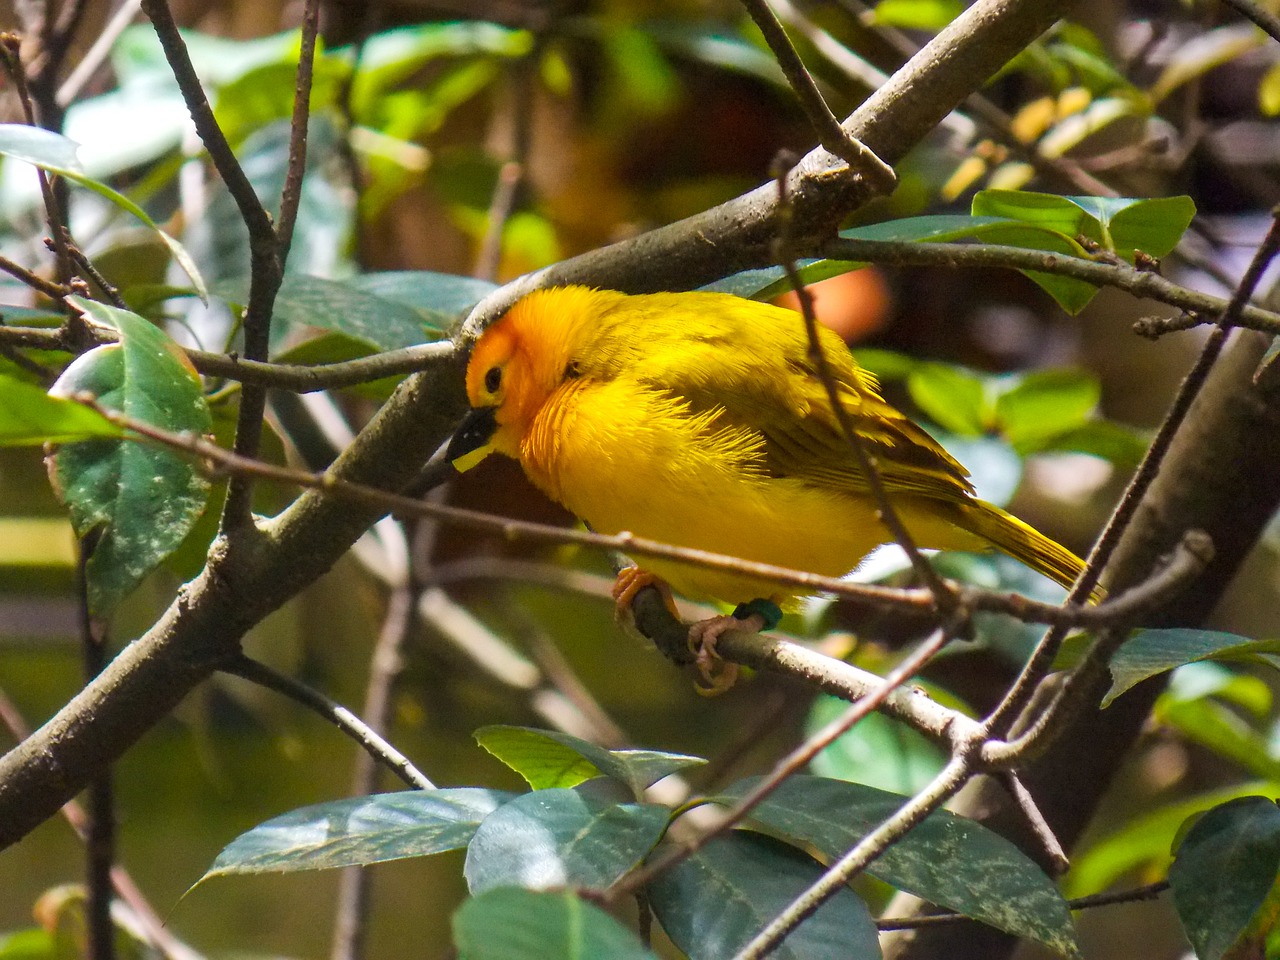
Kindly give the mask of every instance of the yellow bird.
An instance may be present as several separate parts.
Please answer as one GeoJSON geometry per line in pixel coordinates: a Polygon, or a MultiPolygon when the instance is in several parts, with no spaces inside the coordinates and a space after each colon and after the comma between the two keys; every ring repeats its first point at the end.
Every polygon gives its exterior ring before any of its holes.
{"type": "MultiPolygon", "coordinates": [[[[472,410],[456,433],[446,455],[462,471],[494,451],[516,459],[536,486],[603,535],[627,531],[653,540],[836,577],[846,574],[876,547],[891,540],[814,367],[802,316],[793,311],[720,293],[663,293],[638,295],[570,286],[538,290],[522,298],[478,338],[469,361],[465,386],[472,410]]],[[[897,512],[919,546],[955,550],[999,549],[1066,586],[1084,566],[1073,553],[1001,509],[975,497],[966,470],[929,435],[880,397],[875,377],[857,365],[845,344],[826,328],[820,330],[820,345],[853,425],[875,462],[897,512]]],[[[757,629],[776,626],[778,604],[794,599],[795,592],[768,581],[668,560],[645,558],[644,567],[692,600],[714,599],[740,605],[734,616],[757,629]]]]}

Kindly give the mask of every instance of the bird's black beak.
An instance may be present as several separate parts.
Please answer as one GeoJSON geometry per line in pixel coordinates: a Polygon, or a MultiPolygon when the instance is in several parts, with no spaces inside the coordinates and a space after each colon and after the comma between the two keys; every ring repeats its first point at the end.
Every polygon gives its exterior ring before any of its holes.
{"type": "Polygon", "coordinates": [[[449,443],[446,453],[446,458],[458,472],[464,472],[477,464],[491,452],[490,441],[497,429],[496,407],[489,406],[472,409],[466,416],[458,427],[449,443]]]}

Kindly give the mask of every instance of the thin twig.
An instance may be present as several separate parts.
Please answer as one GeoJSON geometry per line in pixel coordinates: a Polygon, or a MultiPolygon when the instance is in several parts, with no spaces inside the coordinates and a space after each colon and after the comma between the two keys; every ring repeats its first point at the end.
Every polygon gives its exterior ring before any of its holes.
{"type": "Polygon", "coordinates": [[[1230,7],[1263,30],[1274,40],[1280,42],[1280,18],[1251,0],[1221,0],[1225,5],[1230,7]]]}
{"type": "MultiPolygon", "coordinates": [[[[415,372],[452,356],[455,348],[450,341],[438,341],[375,354],[354,360],[312,365],[271,363],[248,360],[231,355],[186,348],[185,354],[197,371],[204,375],[300,393],[339,389],[415,372]]],[[[38,327],[0,327],[0,343],[20,347],[77,352],[61,330],[38,327]]],[[[95,326],[90,328],[90,339],[82,349],[117,342],[118,336],[115,331],[95,326]]]]}
{"type": "Polygon", "coordinates": [[[300,202],[306,165],[308,127],[310,112],[310,104],[319,16],[319,0],[305,0],[301,31],[299,62],[295,78],[295,93],[291,121],[286,176],[281,196],[279,221],[276,231],[278,245],[277,256],[282,270],[289,255],[300,202]]]}
{"type": "Polygon", "coordinates": [[[1019,776],[1014,771],[1005,771],[996,775],[997,779],[1006,789],[1014,799],[1046,856],[1051,875],[1058,876],[1066,872],[1070,865],[1068,858],[1052,829],[1041,812],[1034,798],[1019,776]]]}
{"type": "Polygon", "coordinates": [[[766,0],[741,0],[764,37],[825,150],[842,159],[869,179],[880,192],[889,193],[898,182],[894,170],[863,144],[844,130],[839,120],[829,108],[778,19],[766,0]]]}
{"type": "MultiPolygon", "coordinates": [[[[644,888],[659,875],[692,855],[745,819],[786,780],[797,773],[824,749],[859,721],[885,703],[896,690],[919,672],[943,646],[952,640],[966,618],[954,616],[946,626],[938,627],[928,639],[878,682],[875,689],[846,708],[841,715],[810,736],[799,746],[775,764],[772,770],[718,819],[716,823],[690,840],[671,849],[614,882],[600,897],[606,903],[616,903],[644,888]]],[[[730,631],[719,639],[723,642],[738,631],[730,631]]]]}
{"type": "MultiPolygon", "coordinates": [[[[407,581],[394,587],[389,595],[383,621],[371,660],[362,718],[371,730],[384,737],[389,728],[393,687],[403,665],[401,650],[413,624],[414,588],[407,581]]],[[[372,873],[359,867],[350,867],[341,872],[336,909],[332,960],[358,960],[364,953],[372,873]]],[[[351,796],[363,796],[372,793],[377,785],[377,769],[370,754],[360,752],[354,762],[351,796]]]]}
{"type": "MultiPolygon", "coordinates": [[[[86,896],[87,954],[90,960],[115,960],[115,931],[111,910],[113,888],[111,876],[116,847],[113,772],[108,765],[89,785],[85,840],[86,862],[86,896]]],[[[105,627],[93,616],[89,601],[88,564],[97,536],[87,536],[78,538],[76,568],[77,606],[84,679],[87,686],[101,672],[107,661],[105,627]]]]}
{"type": "Polygon", "coordinates": [[[787,174],[794,161],[780,155],[776,161],[774,173],[779,190],[778,205],[779,232],[774,247],[775,258],[783,268],[799,301],[809,344],[809,356],[822,383],[846,443],[853,453],[859,468],[866,480],[877,510],[878,519],[906,553],[916,574],[935,596],[937,607],[944,615],[954,608],[953,594],[922,554],[891,500],[875,459],[853,425],[821,343],[812,297],[799,275],[791,245],[792,208],[786,186],[787,174]]]}
{"type": "Polygon", "coordinates": [[[735,955],[734,960],[760,960],[773,950],[784,938],[886,850],[957,793],[971,775],[969,759],[964,753],[952,758],[940,773],[925,787],[904,804],[898,811],[860,841],[824,873],[822,877],[797,898],[739,952],[735,955]]]}
{"type": "Polygon", "coordinates": [[[245,655],[241,654],[220,666],[221,670],[280,693],[305,706],[332,723],[350,737],[376,761],[384,766],[411,788],[427,790],[435,789],[435,785],[395,748],[347,708],[305,684],[245,655]]]}
{"type": "MultiPolygon", "coordinates": [[[[45,209],[51,240],[55,247],[58,278],[65,285],[73,275],[71,260],[67,250],[67,237],[64,226],[64,215],[48,175],[44,169],[37,165],[36,170],[45,209]]],[[[21,38],[15,33],[2,33],[0,37],[0,55],[11,78],[23,109],[26,123],[34,128],[39,126],[26,73],[21,57],[21,38]]]]}
{"type": "MultiPolygon", "coordinates": [[[[1153,272],[1141,270],[1122,262],[1104,262],[1048,252],[991,244],[878,241],[838,238],[822,245],[822,254],[829,259],[856,262],[873,262],[902,266],[923,265],[951,268],[984,267],[1039,271],[1072,278],[1099,286],[1115,287],[1134,296],[1154,300],[1205,316],[1217,316],[1229,306],[1229,300],[1185,288],[1153,272]]],[[[1235,325],[1280,335],[1280,314],[1248,305],[1240,313],[1235,325]]]]}
{"type": "MultiPolygon", "coordinates": [[[[1067,901],[1069,909],[1076,911],[1111,905],[1152,900],[1170,888],[1168,881],[1160,881],[1130,890],[1084,896],[1067,901]]],[[[879,931],[907,930],[975,921],[961,913],[945,912],[917,917],[889,918],[878,920],[876,926],[879,931]]]]}
{"type": "MultiPolygon", "coordinates": [[[[151,20],[167,60],[201,140],[237,206],[248,231],[250,254],[250,289],[243,324],[245,357],[253,361],[268,360],[272,308],[283,274],[278,239],[270,217],[218,125],[166,0],[142,0],[142,9],[151,20]]],[[[265,389],[252,384],[242,392],[234,449],[243,456],[255,456],[261,442],[265,409],[265,389]]],[[[228,490],[222,521],[223,533],[253,531],[251,508],[252,485],[247,478],[234,478],[228,490]]],[[[232,549],[237,542],[234,538],[228,544],[232,549]]]]}
{"type": "MultiPolygon", "coordinates": [[[[609,535],[513,519],[399,495],[335,477],[245,458],[195,435],[171,433],[99,405],[91,395],[80,394],[71,398],[94,408],[111,421],[140,436],[207,462],[206,469],[213,475],[249,474],[256,478],[309,488],[355,502],[369,504],[398,515],[441,519],[465,527],[499,533],[510,539],[525,538],[551,543],[580,545],[697,565],[757,579],[765,579],[809,593],[831,592],[866,608],[929,612],[937,608],[930,590],[867,585],[705,551],[676,546],[626,533],[609,535]]],[[[1097,606],[1070,608],[1031,600],[1018,594],[951,585],[959,606],[971,612],[1001,613],[1025,622],[1096,628],[1117,624],[1130,625],[1182,583],[1163,574],[1097,606]]]]}
{"type": "Polygon", "coordinates": [[[66,287],[45,279],[21,266],[7,257],[0,255],[0,269],[14,277],[24,284],[52,299],[59,302],[68,294],[66,287]]]}
{"type": "Polygon", "coordinates": [[[525,173],[531,150],[536,72],[536,66],[541,60],[542,44],[536,43],[532,51],[512,64],[506,99],[507,109],[504,114],[511,128],[511,147],[508,158],[500,167],[490,202],[485,232],[472,274],[479,279],[496,280],[501,261],[502,243],[505,227],[517,205],[525,182],[525,173]]]}
{"type": "MultiPolygon", "coordinates": [[[[1271,226],[1192,368],[1184,379],[1152,443],[1086,561],[1086,565],[1069,594],[1066,603],[1080,603],[1088,598],[1155,479],[1178,431],[1208,378],[1226,342],[1230,329],[1236,322],[1270,262],[1280,250],[1280,218],[1274,210],[1271,226]]],[[[1029,701],[1036,686],[1049,671],[1067,631],[1059,627],[1050,630],[1040,642],[1007,695],[988,718],[992,732],[1002,736],[1029,701]]]]}

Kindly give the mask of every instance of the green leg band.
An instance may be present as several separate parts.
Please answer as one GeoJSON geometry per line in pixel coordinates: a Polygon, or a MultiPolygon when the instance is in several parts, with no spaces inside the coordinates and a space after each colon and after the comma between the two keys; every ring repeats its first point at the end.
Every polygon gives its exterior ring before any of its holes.
{"type": "Polygon", "coordinates": [[[759,597],[748,602],[737,605],[733,611],[732,616],[739,620],[745,620],[754,615],[759,615],[764,622],[762,629],[766,631],[774,629],[782,619],[782,612],[779,606],[771,601],[759,597]]]}

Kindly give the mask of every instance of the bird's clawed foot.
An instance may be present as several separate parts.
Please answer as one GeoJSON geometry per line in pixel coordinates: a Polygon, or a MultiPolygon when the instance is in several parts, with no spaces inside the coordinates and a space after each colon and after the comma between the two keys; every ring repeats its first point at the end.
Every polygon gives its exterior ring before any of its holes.
{"type": "Polygon", "coordinates": [[[757,599],[737,606],[732,614],[714,617],[692,624],[689,633],[689,645],[701,678],[697,689],[702,695],[713,696],[725,692],[733,686],[739,674],[739,665],[722,659],[716,649],[720,637],[729,630],[757,633],[776,627],[781,618],[781,609],[770,600],[757,599]]]}

